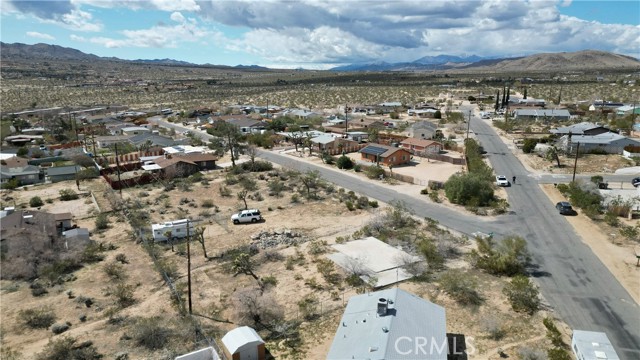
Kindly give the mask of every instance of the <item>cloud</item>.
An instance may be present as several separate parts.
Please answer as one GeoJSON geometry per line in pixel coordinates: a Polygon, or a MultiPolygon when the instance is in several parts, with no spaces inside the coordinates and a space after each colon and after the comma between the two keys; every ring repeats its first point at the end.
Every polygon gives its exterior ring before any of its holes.
{"type": "Polygon", "coordinates": [[[54,40],[56,39],[52,36],[48,34],[32,31],[30,31],[26,33],[27,36],[40,39],[49,40],[54,40]]]}
{"type": "Polygon", "coordinates": [[[90,5],[95,7],[108,8],[126,8],[134,10],[147,9],[155,9],[168,12],[177,11],[199,11],[200,7],[195,0],[115,0],[111,1],[99,0],[72,0],[73,3],[78,4],[90,5]]]}
{"type": "Polygon", "coordinates": [[[94,19],[90,13],[83,11],[78,8],[70,1],[57,0],[55,1],[20,1],[12,0],[6,2],[8,12],[16,12],[20,14],[24,14],[31,15],[46,23],[53,23],[72,30],[97,32],[103,29],[102,24],[94,19]]]}
{"type": "Polygon", "coordinates": [[[141,48],[177,48],[181,43],[188,42],[196,42],[218,37],[217,33],[200,28],[195,19],[186,19],[179,13],[172,13],[171,18],[175,21],[182,20],[179,24],[172,26],[161,24],[147,29],[133,30],[124,30],[120,32],[123,36],[122,38],[98,37],[93,37],[85,40],[89,42],[102,45],[108,48],[136,47],[141,48]]]}

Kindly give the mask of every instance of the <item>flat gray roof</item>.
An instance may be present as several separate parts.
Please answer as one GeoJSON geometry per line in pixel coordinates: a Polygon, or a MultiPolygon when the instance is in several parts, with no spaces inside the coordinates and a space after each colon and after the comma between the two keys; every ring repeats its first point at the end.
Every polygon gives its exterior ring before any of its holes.
{"type": "Polygon", "coordinates": [[[572,345],[574,352],[579,352],[583,356],[578,359],[585,360],[619,360],[619,357],[616,352],[606,334],[602,332],[585,331],[579,330],[573,330],[572,345]]]}

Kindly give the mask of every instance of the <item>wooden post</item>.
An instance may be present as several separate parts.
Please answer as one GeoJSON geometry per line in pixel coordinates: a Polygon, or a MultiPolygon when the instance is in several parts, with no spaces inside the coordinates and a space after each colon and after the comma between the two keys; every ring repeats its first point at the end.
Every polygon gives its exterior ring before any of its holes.
{"type": "Polygon", "coordinates": [[[191,271],[190,250],[190,222],[188,218],[187,221],[187,252],[188,264],[187,262],[188,270],[187,268],[188,274],[188,307],[189,313],[191,316],[192,312],[192,299],[191,278],[191,274],[190,269],[191,271]]]}
{"type": "Polygon", "coordinates": [[[578,142],[577,144],[575,160],[574,161],[574,167],[572,181],[573,183],[575,180],[577,166],[577,163],[579,151],[580,143],[578,142]]]}

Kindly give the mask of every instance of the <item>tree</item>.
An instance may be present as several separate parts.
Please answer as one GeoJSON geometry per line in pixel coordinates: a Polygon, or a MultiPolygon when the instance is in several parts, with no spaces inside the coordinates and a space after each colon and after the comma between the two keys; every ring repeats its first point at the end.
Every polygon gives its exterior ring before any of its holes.
{"type": "Polygon", "coordinates": [[[494,198],[493,184],[481,175],[473,173],[466,173],[464,174],[454,174],[446,181],[444,187],[445,191],[445,195],[452,203],[457,204],[475,206],[484,206],[489,205],[494,198]]]}
{"type": "Polygon", "coordinates": [[[254,271],[256,267],[255,263],[252,259],[250,254],[246,253],[240,253],[233,259],[232,270],[234,273],[234,277],[240,274],[248,275],[254,278],[262,290],[263,285],[259,278],[254,271]]]}
{"type": "Polygon", "coordinates": [[[250,157],[250,160],[252,171],[255,167],[255,159],[258,153],[257,147],[253,145],[249,145],[246,150],[247,155],[250,157]]]}
{"type": "Polygon", "coordinates": [[[527,98],[527,87],[525,87],[524,90],[523,98],[526,100],[527,98]]]}
{"type": "Polygon", "coordinates": [[[232,124],[222,121],[218,121],[213,128],[208,129],[207,132],[212,135],[221,138],[224,152],[229,151],[231,155],[232,167],[235,167],[236,165],[235,161],[240,149],[240,143],[244,140],[244,136],[241,132],[239,128],[232,124]]]}
{"type": "Polygon", "coordinates": [[[503,90],[502,101],[502,107],[505,107],[506,105],[506,87],[503,86],[503,90]]]}
{"type": "Polygon", "coordinates": [[[204,226],[200,226],[195,228],[194,234],[197,241],[201,244],[203,251],[205,259],[208,259],[208,257],[205,245],[205,240],[204,236],[205,228],[204,226]]]}
{"type": "Polygon", "coordinates": [[[494,106],[494,110],[497,111],[498,111],[500,107],[499,102],[500,96],[500,92],[498,89],[496,96],[496,101],[494,106]]]}
{"type": "Polygon", "coordinates": [[[336,164],[339,169],[344,169],[348,170],[353,168],[354,164],[354,163],[350,158],[345,155],[343,155],[337,160],[336,164]]]}
{"type": "Polygon", "coordinates": [[[511,282],[504,287],[503,292],[506,295],[510,302],[514,311],[519,312],[524,312],[531,315],[539,309],[540,305],[539,292],[533,283],[524,275],[516,275],[511,281],[511,282]]]}
{"type": "Polygon", "coordinates": [[[18,148],[16,155],[19,157],[27,157],[29,151],[25,146],[21,146],[23,147],[18,148]]]}
{"type": "Polygon", "coordinates": [[[373,143],[377,143],[379,139],[379,129],[373,128],[368,128],[367,132],[368,134],[368,142],[373,143]]]}
{"type": "Polygon", "coordinates": [[[434,118],[436,119],[440,119],[442,118],[442,114],[440,110],[436,110],[434,113],[434,118]]]}
{"type": "Polygon", "coordinates": [[[305,175],[301,177],[301,180],[306,189],[307,194],[307,198],[312,198],[311,191],[311,189],[316,189],[319,184],[321,179],[319,171],[315,170],[311,171],[310,170],[305,173],[305,175]]]}
{"type": "Polygon", "coordinates": [[[559,158],[558,149],[554,146],[548,149],[545,154],[545,158],[549,161],[556,161],[558,167],[561,167],[560,159],[559,158]]]}
{"type": "Polygon", "coordinates": [[[287,128],[288,132],[290,133],[291,139],[295,147],[295,151],[298,152],[298,146],[302,144],[304,140],[304,135],[300,126],[296,124],[293,124],[287,128]]]}
{"type": "Polygon", "coordinates": [[[248,191],[246,190],[242,190],[237,193],[237,199],[243,201],[245,206],[245,210],[248,209],[248,205],[246,200],[247,194],[248,196],[248,191]]]}
{"type": "Polygon", "coordinates": [[[440,278],[440,287],[448,294],[459,303],[463,305],[480,305],[483,301],[483,300],[477,289],[478,285],[474,277],[457,269],[446,271],[440,278]]]}
{"type": "Polygon", "coordinates": [[[500,243],[496,243],[492,237],[476,239],[477,245],[477,250],[472,250],[470,256],[475,266],[488,272],[495,275],[502,275],[511,276],[524,274],[526,265],[529,263],[530,258],[526,242],[523,238],[516,236],[511,236],[503,239],[500,243]]]}

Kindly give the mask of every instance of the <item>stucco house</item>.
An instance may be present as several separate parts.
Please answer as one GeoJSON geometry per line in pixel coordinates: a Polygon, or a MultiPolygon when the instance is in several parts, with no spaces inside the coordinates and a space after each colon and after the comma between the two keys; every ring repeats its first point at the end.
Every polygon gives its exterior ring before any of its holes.
{"type": "Polygon", "coordinates": [[[583,135],[573,135],[570,137],[566,135],[559,139],[558,146],[563,149],[566,153],[576,153],[579,144],[579,149],[580,153],[588,153],[597,151],[612,154],[622,154],[625,147],[629,145],[634,146],[640,146],[640,141],[620,135],[616,133],[609,132],[591,136],[583,135]]]}
{"type": "Polygon", "coordinates": [[[400,147],[410,150],[415,154],[422,154],[426,153],[437,154],[441,152],[443,148],[443,145],[437,141],[424,139],[414,138],[410,137],[400,142],[400,147]]]}
{"type": "Polygon", "coordinates": [[[425,139],[432,139],[436,133],[438,128],[437,124],[433,123],[429,121],[418,121],[411,126],[409,130],[409,136],[414,138],[425,139]]]}
{"type": "Polygon", "coordinates": [[[374,143],[367,146],[359,151],[361,154],[363,160],[375,163],[381,163],[387,166],[396,166],[409,163],[411,159],[411,152],[407,149],[379,144],[374,143]]]}
{"type": "Polygon", "coordinates": [[[44,179],[40,167],[28,164],[28,160],[20,157],[9,157],[11,158],[4,159],[0,161],[0,183],[6,183],[14,179],[18,180],[20,185],[27,185],[42,182],[44,179]]]}

